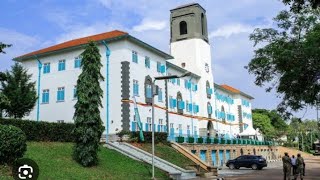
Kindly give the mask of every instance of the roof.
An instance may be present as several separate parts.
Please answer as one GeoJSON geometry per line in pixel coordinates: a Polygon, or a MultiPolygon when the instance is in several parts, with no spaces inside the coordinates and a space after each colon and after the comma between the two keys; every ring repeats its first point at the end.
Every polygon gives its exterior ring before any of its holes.
{"type": "Polygon", "coordinates": [[[254,99],[253,97],[233,87],[225,84],[219,85],[215,83],[214,85],[216,89],[217,88],[223,90],[229,93],[235,94],[239,94],[243,96],[248,98],[249,99],[254,99]]]}
{"type": "Polygon", "coordinates": [[[204,10],[205,12],[205,9],[198,3],[189,3],[187,4],[181,5],[176,7],[176,8],[169,10],[171,11],[184,8],[192,6],[198,6],[204,10]]]}
{"type": "Polygon", "coordinates": [[[68,41],[55,45],[42,49],[22,55],[15,58],[14,59],[14,60],[19,61],[32,58],[36,55],[38,56],[47,55],[51,53],[54,53],[62,50],[73,49],[71,48],[81,47],[86,44],[90,41],[101,42],[104,40],[109,41],[117,40],[121,39],[126,38],[142,46],[147,48],[164,57],[167,59],[171,59],[174,58],[170,55],[160,50],[149,45],[138,39],[131,36],[126,32],[117,30],[112,31],[99,34],[89,36],[76,39],[68,41]]]}

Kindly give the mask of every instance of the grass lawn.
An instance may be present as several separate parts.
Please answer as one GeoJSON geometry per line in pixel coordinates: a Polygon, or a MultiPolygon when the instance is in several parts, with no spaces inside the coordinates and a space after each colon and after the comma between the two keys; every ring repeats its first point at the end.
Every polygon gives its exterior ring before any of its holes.
{"type": "MultiPolygon", "coordinates": [[[[65,179],[63,180],[72,179],[95,179],[99,180],[104,179],[125,180],[130,179],[134,180],[147,179],[151,179],[151,166],[142,162],[136,161],[125,156],[113,150],[101,147],[101,151],[99,151],[99,162],[98,166],[89,168],[84,168],[72,159],[72,149],[73,145],[72,143],[42,142],[28,142],[27,152],[24,157],[32,159],[38,164],[40,171],[39,179],[65,179]]],[[[0,179],[12,179],[9,174],[10,174],[9,167],[0,166],[0,179]]],[[[156,168],[156,175],[157,179],[169,179],[165,172],[164,172],[156,168]]]]}
{"type": "MultiPolygon", "coordinates": [[[[195,163],[176,150],[169,145],[158,143],[160,144],[155,144],[155,154],[156,156],[161,158],[174,164],[185,169],[194,169],[191,167],[195,165],[195,163]]],[[[152,144],[150,143],[143,143],[139,144],[135,143],[131,145],[133,145],[137,147],[150,153],[152,153],[152,144]]]]}

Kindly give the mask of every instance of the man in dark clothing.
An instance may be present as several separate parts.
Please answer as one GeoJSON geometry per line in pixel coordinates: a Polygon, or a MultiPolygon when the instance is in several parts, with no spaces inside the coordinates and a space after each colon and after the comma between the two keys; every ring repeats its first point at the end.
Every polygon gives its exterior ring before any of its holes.
{"type": "Polygon", "coordinates": [[[292,178],[290,177],[291,171],[291,160],[287,152],[285,152],[283,157],[282,158],[283,164],[284,180],[289,180],[292,178]]]}

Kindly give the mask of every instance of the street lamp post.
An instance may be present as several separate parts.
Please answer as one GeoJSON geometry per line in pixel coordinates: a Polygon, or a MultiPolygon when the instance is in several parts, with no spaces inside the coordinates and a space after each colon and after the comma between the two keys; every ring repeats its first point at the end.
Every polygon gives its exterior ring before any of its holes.
{"type": "Polygon", "coordinates": [[[191,74],[190,72],[186,72],[186,73],[180,76],[174,75],[166,76],[154,77],[153,83],[152,86],[152,179],[155,179],[154,162],[154,149],[155,151],[154,144],[154,133],[155,129],[154,124],[154,96],[158,94],[155,93],[155,87],[156,89],[155,82],[158,80],[164,80],[171,79],[180,78],[188,76],[192,75],[191,74]]]}

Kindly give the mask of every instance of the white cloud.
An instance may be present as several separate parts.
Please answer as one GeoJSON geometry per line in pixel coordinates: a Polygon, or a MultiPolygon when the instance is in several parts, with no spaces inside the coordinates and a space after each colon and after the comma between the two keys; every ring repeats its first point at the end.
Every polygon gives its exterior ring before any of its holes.
{"type": "Polygon", "coordinates": [[[165,29],[167,25],[166,21],[162,20],[155,20],[147,19],[143,19],[143,20],[140,24],[133,27],[133,30],[139,32],[141,32],[151,30],[161,30],[165,29]]]}
{"type": "Polygon", "coordinates": [[[24,54],[39,48],[39,47],[43,47],[39,38],[35,36],[32,36],[21,33],[14,30],[3,28],[0,27],[0,36],[1,42],[5,43],[6,44],[12,44],[12,47],[8,48],[5,49],[6,54],[1,54],[0,57],[0,62],[1,66],[0,67],[0,71],[2,71],[9,68],[14,62],[12,60],[13,58],[24,54]]]}
{"type": "Polygon", "coordinates": [[[222,26],[215,30],[211,32],[210,31],[209,38],[217,37],[221,37],[228,38],[232,35],[234,35],[242,33],[251,33],[254,29],[255,27],[248,25],[241,24],[237,23],[238,24],[231,24],[222,26]]]}

